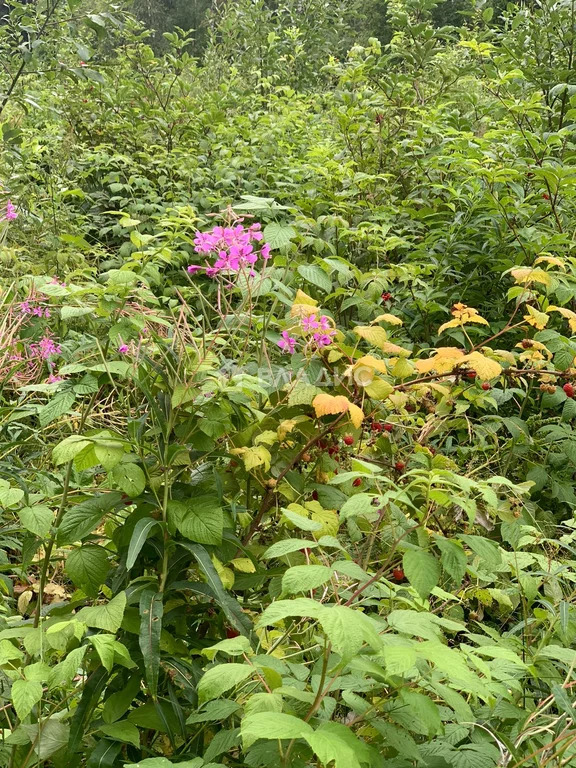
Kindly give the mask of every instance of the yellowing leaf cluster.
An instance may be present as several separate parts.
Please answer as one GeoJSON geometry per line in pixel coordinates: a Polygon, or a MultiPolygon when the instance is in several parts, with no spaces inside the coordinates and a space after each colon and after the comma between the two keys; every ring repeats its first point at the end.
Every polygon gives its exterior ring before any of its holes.
{"type": "Polygon", "coordinates": [[[479,314],[477,310],[462,303],[457,303],[452,307],[451,312],[453,316],[452,320],[445,323],[437,330],[440,335],[445,330],[450,328],[461,327],[469,323],[488,325],[488,322],[479,314]]]}
{"type": "Polygon", "coordinates": [[[361,408],[356,405],[343,396],[335,396],[324,393],[316,396],[312,403],[317,417],[348,413],[351,421],[356,428],[359,428],[364,418],[364,414],[361,408]]]}

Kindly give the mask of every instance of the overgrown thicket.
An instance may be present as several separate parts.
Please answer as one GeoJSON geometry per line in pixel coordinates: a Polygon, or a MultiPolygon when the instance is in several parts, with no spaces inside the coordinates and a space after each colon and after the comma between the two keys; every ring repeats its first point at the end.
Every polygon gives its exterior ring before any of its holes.
{"type": "Polygon", "coordinates": [[[0,32],[0,299],[0,722],[0,766],[7,768],[381,768],[558,768],[576,765],[575,695],[576,433],[576,155],[575,6],[565,0],[465,11],[423,0],[371,3],[241,0],[212,6],[199,59],[193,30],[169,29],[160,40],[121,5],[77,0],[14,1],[0,32]]]}

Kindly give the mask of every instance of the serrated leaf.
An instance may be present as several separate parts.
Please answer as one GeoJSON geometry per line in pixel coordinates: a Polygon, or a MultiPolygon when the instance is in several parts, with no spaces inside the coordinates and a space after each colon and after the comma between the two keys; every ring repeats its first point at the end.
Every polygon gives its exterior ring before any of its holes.
{"type": "Polygon", "coordinates": [[[137,497],[143,492],[146,486],[146,478],[144,472],[137,464],[124,462],[115,465],[111,472],[111,478],[116,485],[126,494],[131,497],[137,497]]]}
{"type": "Polygon", "coordinates": [[[52,526],[54,515],[53,511],[49,507],[42,505],[35,505],[32,507],[24,507],[17,512],[20,519],[22,526],[28,531],[39,537],[44,538],[48,535],[52,526]]]}
{"type": "Polygon", "coordinates": [[[259,739],[294,739],[305,738],[313,735],[313,730],[309,724],[292,715],[274,712],[260,712],[246,717],[242,720],[241,731],[244,749],[246,749],[259,739]]]}
{"type": "Polygon", "coordinates": [[[291,226],[272,222],[265,227],[263,231],[263,237],[265,242],[269,244],[272,249],[279,249],[289,244],[292,239],[296,236],[296,230],[291,226]]]}
{"type": "Polygon", "coordinates": [[[48,404],[42,407],[39,412],[39,422],[42,427],[46,426],[67,413],[75,402],[76,396],[72,390],[68,390],[54,396],[48,404]]]}
{"type": "Polygon", "coordinates": [[[175,526],[186,538],[201,544],[221,544],[224,522],[223,511],[217,497],[205,495],[191,498],[185,502],[177,501],[171,501],[168,506],[168,517],[169,523],[175,526]]]}
{"type": "Polygon", "coordinates": [[[70,551],[65,564],[66,573],[75,585],[81,588],[90,596],[97,596],[100,586],[104,583],[110,569],[107,551],[102,547],[95,545],[86,545],[70,551]]]}
{"type": "Polygon", "coordinates": [[[328,274],[318,266],[314,265],[300,265],[297,269],[298,272],[306,281],[319,288],[326,293],[330,293],[332,290],[332,283],[328,274]]]}
{"type": "Polygon", "coordinates": [[[408,550],[404,553],[403,560],[403,568],[406,576],[411,584],[421,597],[426,598],[438,583],[440,576],[440,562],[430,553],[419,549],[417,550],[408,550]]]}
{"type": "Polygon", "coordinates": [[[107,603],[100,605],[82,608],[76,616],[76,619],[90,627],[98,628],[110,632],[115,633],[119,628],[122,622],[126,605],[126,592],[121,592],[107,603]]]}
{"type": "Polygon", "coordinates": [[[18,679],[12,684],[11,693],[11,697],[12,703],[20,720],[24,720],[29,715],[33,708],[42,699],[43,688],[40,682],[30,680],[18,679]]]}
{"type": "Polygon", "coordinates": [[[326,566],[320,565],[302,565],[292,567],[287,570],[282,577],[282,595],[288,595],[315,589],[329,581],[332,575],[332,569],[326,566]]]}
{"type": "Polygon", "coordinates": [[[250,677],[255,673],[255,668],[247,664],[228,663],[218,665],[207,670],[201,679],[198,685],[198,695],[200,703],[217,698],[230,689],[235,687],[250,677]]]}

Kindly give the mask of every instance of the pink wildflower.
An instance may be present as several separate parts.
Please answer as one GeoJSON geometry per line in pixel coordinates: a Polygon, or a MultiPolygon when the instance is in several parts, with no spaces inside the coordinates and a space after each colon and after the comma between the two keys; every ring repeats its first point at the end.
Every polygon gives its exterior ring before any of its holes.
{"type": "Polygon", "coordinates": [[[317,346],[321,348],[328,346],[332,343],[332,334],[328,333],[324,334],[320,333],[315,333],[313,338],[317,346]]]}
{"type": "Polygon", "coordinates": [[[236,273],[246,268],[250,277],[255,274],[253,267],[260,257],[265,260],[270,257],[270,245],[263,243],[259,251],[255,249],[255,243],[260,243],[263,238],[260,228],[260,224],[256,223],[247,228],[240,223],[233,227],[225,227],[217,226],[208,232],[197,232],[194,240],[196,253],[215,254],[216,259],[213,265],[206,264],[206,268],[198,265],[191,265],[186,269],[191,275],[204,268],[207,277],[214,277],[221,272],[236,273]]]}
{"type": "Polygon", "coordinates": [[[55,383],[61,382],[65,379],[64,378],[58,375],[51,373],[49,377],[47,378],[46,383],[50,384],[55,383]]]}
{"type": "Polygon", "coordinates": [[[118,349],[118,352],[122,354],[125,354],[129,352],[129,346],[126,344],[121,344],[118,349]]]}
{"type": "Polygon", "coordinates": [[[61,346],[55,343],[52,339],[47,336],[44,336],[39,343],[31,343],[29,346],[30,350],[34,356],[47,360],[52,356],[61,354],[61,346]]]}
{"type": "Polygon", "coordinates": [[[18,212],[13,204],[9,198],[6,203],[4,216],[3,217],[4,220],[15,220],[18,216],[18,212]]]}
{"type": "Polygon", "coordinates": [[[319,328],[320,325],[316,318],[316,314],[312,314],[306,316],[302,318],[301,323],[302,329],[306,332],[310,332],[319,328]]]}
{"type": "Polygon", "coordinates": [[[290,336],[288,331],[283,331],[281,335],[282,337],[277,343],[280,348],[285,352],[290,354],[294,354],[296,345],[296,339],[290,336]]]}

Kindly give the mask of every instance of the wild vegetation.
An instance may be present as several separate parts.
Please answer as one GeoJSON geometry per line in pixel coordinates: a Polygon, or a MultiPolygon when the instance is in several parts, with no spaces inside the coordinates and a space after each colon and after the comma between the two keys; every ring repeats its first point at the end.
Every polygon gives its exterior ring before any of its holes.
{"type": "Polygon", "coordinates": [[[0,722],[0,766],[7,768],[381,768],[558,768],[576,765],[576,493],[576,133],[575,4],[569,0],[503,6],[440,5],[432,0],[308,0],[111,4],[78,0],[12,1],[0,28],[0,303],[0,722]],[[175,27],[193,7],[198,30],[175,27]]]}

